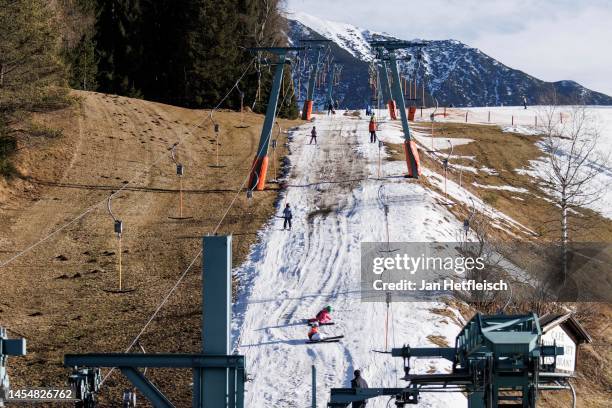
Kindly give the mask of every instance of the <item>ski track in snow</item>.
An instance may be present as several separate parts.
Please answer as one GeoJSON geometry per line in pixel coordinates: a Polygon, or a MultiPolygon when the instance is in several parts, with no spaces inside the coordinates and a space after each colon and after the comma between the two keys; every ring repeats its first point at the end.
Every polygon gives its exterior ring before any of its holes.
{"type": "MultiPolygon", "coordinates": [[[[279,204],[291,203],[294,215],[292,232],[282,230],[282,220],[275,218],[260,232],[260,242],[254,245],[247,261],[235,270],[242,282],[242,289],[234,308],[233,337],[236,351],[246,356],[247,372],[252,379],[246,386],[246,407],[310,407],[311,365],[317,366],[318,407],[326,407],[331,387],[349,387],[353,370],[359,368],[371,387],[392,387],[404,385],[401,359],[372,352],[384,349],[386,304],[362,301],[360,290],[360,242],[386,241],[383,206],[377,195],[382,184],[390,207],[390,241],[455,241],[463,225],[445,207],[437,203],[438,194],[402,177],[397,163],[386,163],[382,169],[386,178],[378,179],[378,145],[368,143],[367,120],[344,116],[340,110],[335,117],[316,116],[319,146],[308,145],[311,124],[305,124],[292,133],[290,144],[291,169],[287,181],[288,187],[279,204]],[[336,325],[320,328],[324,336],[345,334],[341,343],[305,345],[308,328],[301,320],[314,316],[326,304],[331,304],[336,325]]],[[[431,308],[447,308],[441,303],[399,303],[391,303],[388,334],[388,346],[433,346],[427,335],[442,335],[452,344],[460,328],[448,318],[432,313],[431,308]]],[[[420,407],[465,407],[464,395],[454,394],[423,394],[420,407]]],[[[420,359],[412,372],[450,372],[450,365],[441,360],[420,359]]],[[[377,398],[368,403],[369,408],[385,407],[389,398],[377,398]]],[[[386,135],[383,129],[379,134],[384,141],[386,135]]]]}

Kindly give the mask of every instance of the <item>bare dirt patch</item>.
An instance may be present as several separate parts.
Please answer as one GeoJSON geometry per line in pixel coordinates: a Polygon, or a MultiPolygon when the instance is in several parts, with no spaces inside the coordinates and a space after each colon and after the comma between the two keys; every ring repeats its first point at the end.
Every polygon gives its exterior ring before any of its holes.
{"type": "MultiPolygon", "coordinates": [[[[214,231],[249,171],[258,143],[263,116],[249,113],[244,114],[246,128],[240,127],[240,113],[216,112],[213,119],[220,125],[219,150],[219,167],[215,167],[217,141],[207,111],[199,111],[104,94],[77,92],[80,101],[76,106],[35,117],[39,124],[61,130],[57,137],[40,139],[38,143],[21,150],[13,159],[21,176],[2,185],[5,193],[0,199],[0,262],[6,260],[97,203],[101,203],[79,220],[31,251],[0,270],[3,282],[0,288],[0,325],[7,327],[11,336],[24,336],[28,341],[27,357],[11,359],[9,365],[13,386],[57,386],[66,384],[68,372],[62,365],[64,353],[124,352],[164,296],[201,247],[201,237],[214,231]],[[104,292],[117,287],[117,242],[104,199],[128,181],[134,181],[113,199],[113,212],[124,221],[123,250],[124,285],[137,290],[126,295],[104,292]],[[178,180],[168,147],[179,140],[178,161],[185,165],[184,187],[184,214],[193,218],[186,220],[171,219],[178,214],[178,180]]],[[[177,291],[140,341],[148,352],[197,352],[200,348],[200,276],[198,260],[177,291]]],[[[219,227],[218,234],[233,234],[234,265],[244,259],[257,237],[257,231],[275,212],[278,185],[269,182],[265,191],[256,193],[250,202],[242,191],[219,227]]],[[[191,373],[184,370],[167,375],[162,370],[151,370],[146,374],[180,406],[189,406],[191,373]]],[[[117,372],[104,384],[103,398],[107,407],[109,395],[117,402],[126,383],[117,372]]],[[[286,152],[286,134],[279,136],[275,167],[277,171],[286,152]]],[[[301,123],[280,120],[283,129],[301,123]]]]}

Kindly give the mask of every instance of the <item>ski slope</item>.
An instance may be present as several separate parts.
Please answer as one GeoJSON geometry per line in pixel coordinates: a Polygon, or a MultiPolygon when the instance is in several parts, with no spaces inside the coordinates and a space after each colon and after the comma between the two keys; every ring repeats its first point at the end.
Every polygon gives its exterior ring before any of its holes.
{"type": "MultiPolygon", "coordinates": [[[[389,207],[389,235],[391,241],[455,241],[463,225],[440,202],[438,194],[402,177],[399,163],[388,163],[383,166],[383,178],[377,178],[379,146],[368,143],[367,120],[342,115],[341,111],[334,117],[316,116],[315,124],[319,135],[318,146],[308,145],[311,125],[304,125],[290,135],[291,163],[286,192],[281,198],[279,209],[287,202],[294,208],[293,231],[282,231],[282,219],[273,219],[261,233],[260,242],[254,246],[248,260],[236,270],[243,288],[235,304],[233,330],[236,351],[246,356],[248,374],[253,380],[247,384],[246,407],[311,407],[311,364],[318,369],[318,407],[326,407],[331,387],[349,387],[354,369],[360,368],[370,387],[392,387],[404,385],[401,360],[372,351],[384,349],[386,334],[390,346],[433,346],[427,335],[443,336],[451,345],[460,327],[450,319],[432,312],[431,308],[447,308],[443,303],[391,303],[389,325],[385,333],[386,303],[363,302],[360,296],[360,242],[386,241],[385,218],[378,191],[382,184],[389,207]],[[342,334],[346,337],[339,343],[305,345],[308,328],[301,320],[314,316],[327,303],[333,306],[336,325],[321,328],[322,335],[342,334]]],[[[463,394],[440,394],[423,395],[422,407],[462,407],[466,405],[463,394]]],[[[446,372],[451,366],[439,360],[417,360],[416,372],[446,372]]],[[[385,407],[389,399],[381,398],[369,402],[368,407],[385,407]]],[[[384,128],[379,134],[382,140],[389,136],[384,128]]],[[[397,131],[388,126],[389,133],[397,131]]]]}

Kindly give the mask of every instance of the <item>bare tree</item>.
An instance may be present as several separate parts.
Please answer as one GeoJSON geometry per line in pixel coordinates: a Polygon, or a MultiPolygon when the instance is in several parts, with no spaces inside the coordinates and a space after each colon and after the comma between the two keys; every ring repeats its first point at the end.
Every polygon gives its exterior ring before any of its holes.
{"type": "Polygon", "coordinates": [[[596,176],[603,171],[607,171],[607,159],[600,153],[598,144],[600,135],[596,120],[586,107],[582,106],[574,107],[569,114],[560,112],[555,105],[542,109],[539,130],[543,137],[543,148],[546,155],[546,168],[543,175],[544,182],[543,187],[559,209],[560,215],[560,240],[562,252],[562,262],[563,284],[567,278],[568,245],[571,241],[570,230],[570,223],[572,218],[580,214],[580,210],[600,199],[603,190],[597,186],[596,176]]]}

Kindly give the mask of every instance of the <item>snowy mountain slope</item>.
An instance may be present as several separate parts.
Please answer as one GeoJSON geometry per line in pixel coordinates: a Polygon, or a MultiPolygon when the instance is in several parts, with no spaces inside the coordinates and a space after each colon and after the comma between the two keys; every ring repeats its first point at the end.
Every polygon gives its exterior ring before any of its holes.
{"type": "MultiPolygon", "coordinates": [[[[544,82],[521,71],[508,67],[478,50],[455,40],[442,41],[424,41],[428,44],[423,50],[423,57],[420,62],[415,58],[409,62],[402,62],[400,67],[403,75],[412,78],[417,77],[417,90],[420,98],[422,91],[422,77],[425,81],[425,104],[431,106],[435,97],[441,105],[469,106],[512,105],[520,105],[525,95],[530,105],[549,101],[554,90],[558,103],[562,104],[583,103],[595,105],[612,105],[612,97],[588,89],[572,81],[544,82]]],[[[373,38],[380,39],[398,39],[390,35],[369,31],[348,24],[327,21],[301,12],[288,14],[289,34],[290,41],[297,42],[306,33],[330,39],[340,48],[349,53],[354,61],[368,62],[372,60],[372,53],[367,41],[373,38]]],[[[339,91],[339,100],[346,100],[346,106],[353,108],[364,106],[362,100],[368,100],[370,94],[362,94],[362,90],[351,87],[348,91],[339,91]]],[[[359,81],[367,84],[368,73],[366,68],[358,71],[359,81]]],[[[416,55],[416,49],[408,49],[407,53],[416,55]]]]}
{"type": "MultiPolygon", "coordinates": [[[[236,306],[234,334],[239,352],[245,354],[253,381],[248,384],[247,406],[302,407],[309,405],[311,364],[317,366],[319,387],[318,406],[325,407],[331,387],[348,386],[353,369],[360,368],[371,386],[396,386],[401,375],[401,361],[373,352],[384,348],[386,304],[363,302],[360,297],[360,243],[364,241],[385,241],[384,207],[377,197],[381,184],[390,202],[390,239],[398,241],[454,241],[463,225],[444,206],[437,203],[437,194],[401,177],[396,162],[386,165],[384,172],[390,178],[374,179],[377,170],[378,150],[376,144],[367,144],[367,124],[365,120],[337,115],[334,119],[317,116],[316,125],[319,131],[319,146],[307,145],[310,125],[304,125],[292,135],[290,160],[292,165],[286,194],[279,205],[289,202],[294,208],[294,226],[291,232],[281,230],[281,220],[275,220],[261,233],[261,242],[253,248],[250,259],[236,271],[247,289],[236,306]],[[313,315],[326,304],[333,305],[336,325],[322,328],[325,335],[345,334],[341,343],[306,345],[307,326],[300,321],[313,315]]],[[[452,344],[459,327],[447,318],[430,312],[433,307],[447,307],[437,303],[392,303],[390,310],[389,346],[413,345],[432,346],[427,335],[440,335],[452,344]]],[[[462,394],[424,395],[422,407],[466,406],[462,394]]],[[[435,370],[444,373],[449,367],[440,361],[418,360],[418,371],[435,370]]],[[[385,407],[387,399],[377,399],[368,407],[385,407]]]]}
{"type": "MultiPolygon", "coordinates": [[[[465,115],[468,114],[469,123],[488,124],[498,125],[505,131],[530,135],[535,135],[539,133],[539,129],[535,125],[538,116],[541,124],[546,114],[546,107],[530,107],[526,110],[521,106],[509,106],[507,107],[478,107],[466,109],[453,108],[447,109],[448,117],[436,116],[436,122],[452,122],[461,123],[465,122],[465,115]]],[[[612,106],[588,106],[586,108],[590,119],[588,125],[597,131],[599,137],[597,150],[600,157],[608,160],[608,165],[597,174],[592,182],[591,188],[601,191],[601,198],[590,203],[586,206],[606,217],[612,219],[612,189],[606,187],[612,184],[612,171],[610,167],[612,160],[612,106]]],[[[528,173],[537,178],[545,179],[548,172],[548,163],[544,156],[538,160],[532,161],[526,169],[517,169],[517,171],[528,173]]],[[[566,124],[571,122],[575,107],[569,106],[557,106],[556,110],[566,124]]],[[[417,116],[416,120],[429,122],[429,115],[435,111],[431,109],[423,109],[423,117],[417,116]]]]}

